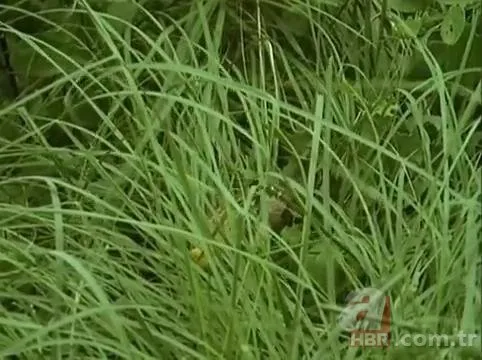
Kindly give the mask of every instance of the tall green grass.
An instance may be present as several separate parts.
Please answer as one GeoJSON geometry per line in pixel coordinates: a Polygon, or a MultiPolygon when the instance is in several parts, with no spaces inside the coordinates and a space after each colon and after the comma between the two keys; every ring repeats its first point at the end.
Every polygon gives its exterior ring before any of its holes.
{"type": "MultiPolygon", "coordinates": [[[[421,41],[409,44],[422,55],[433,76],[413,90],[402,90],[400,73],[387,74],[383,90],[377,89],[358,64],[356,81],[345,78],[346,56],[336,46],[358,31],[346,24],[332,34],[313,7],[306,10],[317,63],[308,62],[296,54],[296,38],[287,36],[288,43],[274,39],[237,46],[234,56],[224,45],[242,40],[231,28],[234,5],[215,2],[194,2],[174,10],[177,19],[162,18],[140,7],[144,25],[122,25],[80,0],[74,9],[56,11],[88,18],[90,42],[65,29],[61,30],[90,57],[81,64],[78,58],[2,22],[0,29],[30,49],[58,74],[31,87],[24,95],[0,108],[3,132],[0,144],[0,358],[187,359],[307,359],[404,358],[415,355],[454,359],[480,357],[480,346],[469,349],[390,348],[386,350],[350,348],[335,320],[344,294],[359,287],[379,287],[392,297],[392,342],[405,332],[428,333],[481,332],[480,233],[481,178],[470,143],[478,125],[469,118],[480,97],[475,92],[465,109],[466,119],[462,122],[451,93],[453,84],[421,41]],[[268,227],[269,196],[266,189],[273,184],[289,190],[302,210],[301,222],[276,235],[268,227]],[[189,250],[195,246],[204,250],[209,261],[209,271],[204,271],[192,260],[189,250]],[[224,211],[226,219],[216,236],[211,233],[212,218],[224,211]],[[290,165],[282,170],[277,159],[288,152],[290,165]],[[435,135],[427,130],[427,119],[434,119],[437,112],[435,135]],[[239,64],[225,60],[239,55],[239,64]],[[410,137],[399,135],[411,127],[410,137]]],[[[265,37],[261,24],[254,20],[253,36],[265,37]]],[[[393,67],[402,67],[402,59],[394,58],[393,67]]],[[[461,68],[454,76],[475,70],[461,68]]],[[[29,14],[25,14],[47,19],[49,14],[29,14]]]]}

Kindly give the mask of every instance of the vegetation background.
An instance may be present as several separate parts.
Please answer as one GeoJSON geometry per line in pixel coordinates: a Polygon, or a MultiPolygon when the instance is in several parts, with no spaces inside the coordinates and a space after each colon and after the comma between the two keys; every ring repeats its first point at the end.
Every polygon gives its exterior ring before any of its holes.
{"type": "Polygon", "coordinates": [[[374,286],[392,297],[392,345],[405,333],[481,333],[481,191],[482,21],[480,0],[179,0],[3,0],[0,11],[0,359],[406,359],[481,359],[480,341],[469,347],[349,348],[346,333],[336,322],[349,291],[374,286]]]}

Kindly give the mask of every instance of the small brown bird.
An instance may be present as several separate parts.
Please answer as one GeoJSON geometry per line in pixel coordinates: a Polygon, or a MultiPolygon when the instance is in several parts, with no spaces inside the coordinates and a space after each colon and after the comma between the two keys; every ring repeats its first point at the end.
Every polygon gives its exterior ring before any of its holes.
{"type": "Polygon", "coordinates": [[[283,229],[287,226],[291,226],[294,220],[294,215],[292,211],[286,203],[278,198],[273,197],[269,199],[269,207],[268,220],[270,228],[276,233],[280,234],[283,229]]]}
{"type": "MultiPolygon", "coordinates": [[[[293,225],[295,218],[295,213],[288,204],[280,192],[277,193],[273,190],[271,190],[272,195],[268,200],[268,220],[269,226],[275,234],[280,234],[283,230],[285,228],[293,225]]],[[[207,270],[209,267],[209,261],[205,252],[205,251],[197,247],[193,247],[190,251],[191,257],[194,262],[199,265],[202,269],[207,270]]],[[[220,232],[225,225],[226,215],[225,211],[222,211],[213,218],[213,237],[220,232]]]]}

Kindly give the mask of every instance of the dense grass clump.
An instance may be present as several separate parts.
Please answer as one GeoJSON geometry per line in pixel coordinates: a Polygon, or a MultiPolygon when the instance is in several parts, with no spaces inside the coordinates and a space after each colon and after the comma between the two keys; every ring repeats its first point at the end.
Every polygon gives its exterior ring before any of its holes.
{"type": "Polygon", "coordinates": [[[481,359],[480,337],[468,346],[395,346],[405,334],[480,334],[481,322],[481,181],[480,157],[482,86],[482,22],[479,1],[266,1],[115,1],[7,0],[0,8],[0,359],[403,359],[407,358],[481,359]],[[391,345],[387,348],[350,348],[347,331],[336,321],[350,291],[374,287],[391,298],[391,345]]]}

